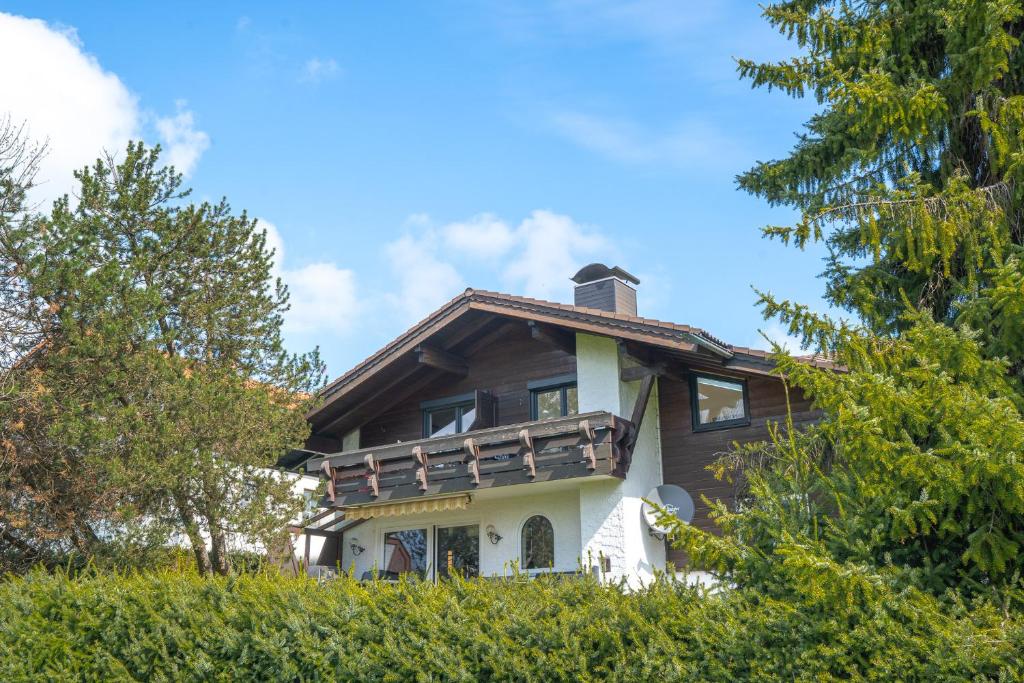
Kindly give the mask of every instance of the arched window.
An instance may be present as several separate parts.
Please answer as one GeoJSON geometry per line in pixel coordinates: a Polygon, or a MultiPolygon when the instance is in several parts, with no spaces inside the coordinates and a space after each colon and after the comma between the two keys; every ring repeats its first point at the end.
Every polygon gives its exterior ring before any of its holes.
{"type": "Polygon", "coordinates": [[[522,562],[521,569],[531,569],[552,568],[554,564],[554,537],[553,528],[550,522],[545,516],[535,515],[528,519],[523,526],[521,540],[522,562]]]}

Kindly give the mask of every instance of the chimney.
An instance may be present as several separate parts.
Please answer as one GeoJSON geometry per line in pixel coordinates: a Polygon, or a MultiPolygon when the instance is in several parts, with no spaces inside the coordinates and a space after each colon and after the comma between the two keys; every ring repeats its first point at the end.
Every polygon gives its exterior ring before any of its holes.
{"type": "Polygon", "coordinates": [[[572,279],[575,283],[574,304],[579,307],[586,307],[633,316],[637,315],[636,289],[631,285],[639,285],[639,279],[618,267],[610,268],[598,262],[582,267],[572,279]]]}

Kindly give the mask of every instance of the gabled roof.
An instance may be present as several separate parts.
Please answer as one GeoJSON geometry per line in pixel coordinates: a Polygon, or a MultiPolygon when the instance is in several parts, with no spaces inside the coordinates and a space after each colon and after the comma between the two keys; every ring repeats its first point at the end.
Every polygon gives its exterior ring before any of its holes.
{"type": "MultiPolygon", "coordinates": [[[[771,365],[769,352],[733,346],[696,327],[607,311],[470,288],[465,291],[407,330],[381,349],[327,385],[321,392],[325,404],[309,416],[319,414],[337,399],[402,358],[408,358],[414,350],[459,320],[466,319],[474,315],[489,314],[507,319],[518,319],[574,331],[612,337],[673,353],[704,358],[715,365],[743,370],[764,372],[771,365]]],[[[822,361],[807,359],[816,364],[828,364],[822,361]]]]}
{"type": "Polygon", "coordinates": [[[336,392],[355,379],[384,362],[392,355],[411,343],[416,344],[438,328],[439,323],[448,322],[467,310],[480,310],[529,319],[547,318],[556,320],[560,325],[581,331],[607,334],[624,333],[640,341],[673,348],[701,346],[726,357],[731,355],[728,345],[697,328],[646,318],[489,291],[469,288],[407,330],[393,341],[327,385],[321,393],[325,398],[336,392]]]}

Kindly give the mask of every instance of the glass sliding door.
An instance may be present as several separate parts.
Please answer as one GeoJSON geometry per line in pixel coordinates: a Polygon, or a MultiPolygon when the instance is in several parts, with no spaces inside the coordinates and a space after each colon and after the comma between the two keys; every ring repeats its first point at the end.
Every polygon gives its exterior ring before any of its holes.
{"type": "Polygon", "coordinates": [[[395,578],[404,573],[415,573],[421,578],[426,578],[428,553],[427,542],[427,528],[386,532],[384,538],[383,575],[388,578],[395,578]]]}
{"type": "Polygon", "coordinates": [[[479,576],[479,524],[468,525],[445,527],[437,527],[436,532],[436,558],[435,565],[438,578],[446,578],[455,573],[467,578],[479,576]]]}

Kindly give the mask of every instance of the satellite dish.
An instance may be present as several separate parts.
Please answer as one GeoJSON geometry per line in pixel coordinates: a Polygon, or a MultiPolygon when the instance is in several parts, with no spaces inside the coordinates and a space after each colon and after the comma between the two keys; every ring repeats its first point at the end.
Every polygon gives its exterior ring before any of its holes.
{"type": "Polygon", "coordinates": [[[651,532],[656,535],[663,536],[667,533],[668,529],[658,523],[659,512],[655,505],[659,506],[685,523],[689,523],[693,517],[695,508],[693,500],[689,493],[684,489],[676,485],[666,484],[652,489],[647,496],[642,508],[642,513],[651,532]]]}

